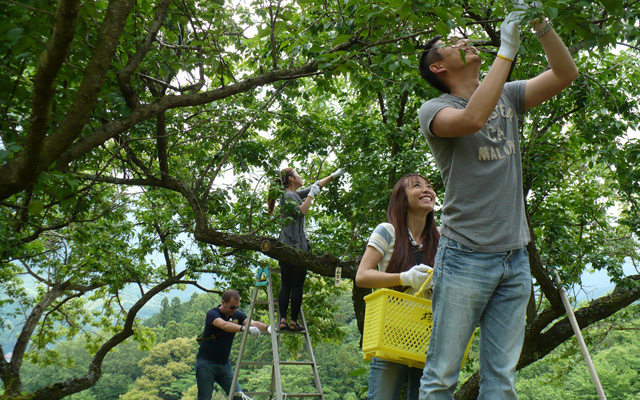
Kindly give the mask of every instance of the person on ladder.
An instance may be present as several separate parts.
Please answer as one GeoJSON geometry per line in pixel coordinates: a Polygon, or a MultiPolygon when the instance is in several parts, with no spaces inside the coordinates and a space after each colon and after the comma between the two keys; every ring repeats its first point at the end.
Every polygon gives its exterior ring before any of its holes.
{"type": "MultiPolygon", "coordinates": [[[[434,262],[439,236],[433,212],[436,196],[431,184],[427,179],[417,174],[407,174],[395,184],[388,207],[386,223],[381,223],[374,229],[358,268],[356,276],[356,283],[359,287],[372,288],[391,288],[399,290],[409,289],[409,293],[413,294],[420,289],[428,277],[434,262]]],[[[407,400],[418,400],[422,369],[372,357],[370,367],[368,400],[397,400],[404,382],[408,380],[407,400]]]]}
{"type": "MultiPolygon", "coordinates": [[[[259,336],[261,331],[266,331],[270,333],[267,325],[261,322],[252,320],[247,324],[247,315],[239,310],[240,298],[239,294],[236,290],[230,289],[222,293],[222,304],[215,308],[208,311],[206,315],[204,333],[196,358],[196,365],[195,369],[198,393],[197,400],[211,400],[215,382],[217,382],[228,396],[231,387],[234,373],[229,357],[235,334],[249,328],[251,336],[259,336]]],[[[235,392],[241,392],[240,384],[236,384],[235,392]]],[[[240,400],[239,395],[233,398],[240,400]]]]}
{"type": "MultiPolygon", "coordinates": [[[[327,177],[320,180],[305,189],[299,190],[303,185],[302,178],[294,168],[286,168],[280,171],[280,176],[275,182],[277,186],[285,190],[280,200],[281,213],[284,223],[278,241],[304,251],[310,251],[310,247],[305,229],[305,216],[309,210],[313,200],[318,194],[322,188],[329,184],[332,180],[341,176],[345,173],[345,168],[340,168],[327,177]]],[[[283,262],[279,262],[281,273],[281,286],[278,298],[280,319],[279,331],[302,331],[306,329],[298,323],[298,319],[303,296],[303,287],[307,272],[306,268],[294,266],[283,262]],[[291,301],[291,321],[287,323],[288,308],[291,301]]],[[[268,203],[269,216],[273,214],[275,203],[275,198],[269,196],[268,203]]]]}

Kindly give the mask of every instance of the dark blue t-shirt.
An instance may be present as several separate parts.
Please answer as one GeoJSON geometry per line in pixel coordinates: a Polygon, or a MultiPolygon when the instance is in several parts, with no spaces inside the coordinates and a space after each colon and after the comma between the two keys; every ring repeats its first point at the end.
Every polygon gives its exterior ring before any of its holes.
{"type": "Polygon", "coordinates": [[[205,321],[204,336],[207,339],[201,342],[197,356],[199,358],[221,364],[229,362],[229,357],[235,334],[235,332],[227,332],[217,327],[213,326],[213,321],[218,318],[222,318],[223,320],[242,325],[247,318],[246,314],[238,310],[236,311],[228,318],[220,310],[220,304],[219,306],[207,312],[205,321]],[[213,339],[208,339],[212,336],[216,337],[213,339]]]}

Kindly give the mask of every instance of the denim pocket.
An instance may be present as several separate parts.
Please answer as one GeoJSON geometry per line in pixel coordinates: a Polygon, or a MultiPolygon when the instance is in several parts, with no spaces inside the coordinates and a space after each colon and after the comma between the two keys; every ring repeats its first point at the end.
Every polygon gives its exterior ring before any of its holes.
{"type": "Polygon", "coordinates": [[[447,240],[445,244],[445,249],[448,250],[452,250],[470,254],[471,253],[476,253],[476,251],[456,241],[449,238],[447,238],[447,240]]]}

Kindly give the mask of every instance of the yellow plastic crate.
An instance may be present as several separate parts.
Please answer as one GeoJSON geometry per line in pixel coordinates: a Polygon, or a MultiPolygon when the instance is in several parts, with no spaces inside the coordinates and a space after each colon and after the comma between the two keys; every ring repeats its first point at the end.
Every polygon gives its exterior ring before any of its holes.
{"type": "MultiPolygon", "coordinates": [[[[375,357],[417,368],[423,368],[432,327],[432,304],[430,300],[417,296],[389,289],[381,289],[364,297],[366,305],[362,347],[365,361],[375,357]]],[[[473,335],[467,346],[464,357],[466,359],[473,335]]]]}

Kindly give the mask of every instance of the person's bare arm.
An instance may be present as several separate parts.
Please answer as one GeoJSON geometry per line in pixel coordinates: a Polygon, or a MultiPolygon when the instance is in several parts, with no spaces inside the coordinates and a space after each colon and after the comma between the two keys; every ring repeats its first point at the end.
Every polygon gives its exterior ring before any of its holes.
{"type": "Polygon", "coordinates": [[[400,273],[388,273],[377,270],[378,263],[382,260],[383,256],[379,251],[372,246],[367,246],[367,247],[359,265],[356,276],[356,285],[365,288],[384,288],[398,286],[401,284],[400,273]]]}
{"type": "Polygon", "coordinates": [[[510,71],[512,63],[519,48],[519,19],[522,12],[511,12],[505,19],[501,26],[501,45],[498,51],[498,55],[485,78],[474,91],[464,109],[457,109],[450,107],[444,108],[437,113],[431,122],[429,129],[434,135],[442,137],[459,137],[473,134],[481,129],[486,123],[493,112],[499,100],[510,71]]]}
{"type": "Polygon", "coordinates": [[[325,187],[334,179],[332,175],[330,175],[318,181],[317,182],[319,186],[324,188],[325,187]]]}
{"type": "MultiPolygon", "coordinates": [[[[561,39],[553,29],[551,29],[539,38],[550,66],[550,69],[535,77],[527,80],[525,88],[525,110],[536,106],[551,98],[570,85],[578,76],[578,70],[574,60],[569,51],[561,39]]],[[[543,30],[548,22],[544,21],[534,28],[537,32],[543,30]]]]}
{"type": "Polygon", "coordinates": [[[220,318],[216,318],[212,323],[214,326],[227,332],[235,333],[243,331],[242,330],[242,326],[238,324],[228,321],[223,320],[225,319],[220,318]]]}
{"type": "Polygon", "coordinates": [[[262,331],[266,331],[268,326],[265,324],[259,321],[251,320],[250,322],[250,326],[252,326],[256,327],[262,331]]]}
{"type": "Polygon", "coordinates": [[[313,197],[309,196],[308,195],[300,206],[300,212],[301,212],[305,215],[307,214],[311,206],[313,199],[313,197]]]}
{"type": "Polygon", "coordinates": [[[498,102],[511,67],[511,62],[502,58],[496,58],[488,74],[472,95],[464,109],[457,109],[450,107],[445,107],[437,113],[431,122],[430,129],[433,134],[440,137],[456,137],[469,135],[474,133],[481,129],[485,125],[498,102]]]}

